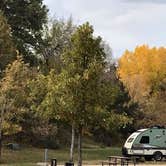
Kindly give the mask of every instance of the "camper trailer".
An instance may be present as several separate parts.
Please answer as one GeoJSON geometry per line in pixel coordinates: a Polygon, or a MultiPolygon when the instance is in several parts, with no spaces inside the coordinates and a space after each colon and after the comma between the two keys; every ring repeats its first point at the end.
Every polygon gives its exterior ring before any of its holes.
{"type": "Polygon", "coordinates": [[[145,129],[141,129],[131,134],[126,141],[123,148],[122,149],[122,154],[125,156],[135,156],[142,157],[142,155],[145,159],[146,160],[151,160],[152,158],[157,161],[163,160],[161,159],[164,157],[166,157],[166,128],[164,127],[159,126],[155,126],[150,128],[145,129]]]}

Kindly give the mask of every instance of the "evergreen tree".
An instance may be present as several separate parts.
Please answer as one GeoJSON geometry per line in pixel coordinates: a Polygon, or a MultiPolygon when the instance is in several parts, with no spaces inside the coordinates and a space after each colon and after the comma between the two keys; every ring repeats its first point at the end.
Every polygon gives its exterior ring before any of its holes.
{"type": "MultiPolygon", "coordinates": [[[[0,72],[5,69],[6,65],[11,62],[14,58],[14,49],[13,44],[10,33],[10,27],[7,23],[7,21],[4,17],[1,11],[0,14],[0,72]]],[[[2,74],[1,72],[0,74],[2,74]]]]}
{"type": "Polygon", "coordinates": [[[0,10],[4,13],[4,15],[7,19],[7,23],[10,24],[12,37],[14,41],[16,47],[23,56],[25,61],[28,62],[33,65],[37,63],[34,56],[35,55],[35,51],[39,50],[41,43],[43,43],[42,38],[42,34],[43,26],[47,21],[47,13],[48,11],[45,5],[44,6],[42,0],[1,0],[0,6],[0,10]]]}

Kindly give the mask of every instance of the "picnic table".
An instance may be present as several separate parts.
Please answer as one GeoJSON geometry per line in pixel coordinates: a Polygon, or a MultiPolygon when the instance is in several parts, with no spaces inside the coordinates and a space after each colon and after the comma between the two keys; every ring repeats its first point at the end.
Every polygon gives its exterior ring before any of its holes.
{"type": "Polygon", "coordinates": [[[102,162],[102,166],[106,165],[113,166],[121,165],[122,166],[128,166],[130,164],[134,164],[132,165],[136,166],[136,160],[134,159],[133,161],[131,158],[122,156],[108,156],[108,161],[104,161],[102,162]]]}

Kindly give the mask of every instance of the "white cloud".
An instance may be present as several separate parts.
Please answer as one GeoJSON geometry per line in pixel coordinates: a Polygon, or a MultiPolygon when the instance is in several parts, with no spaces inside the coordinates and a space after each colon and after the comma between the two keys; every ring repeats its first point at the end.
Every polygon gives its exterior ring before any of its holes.
{"type": "Polygon", "coordinates": [[[157,3],[155,4],[160,3],[166,3],[166,1],[164,0],[123,0],[123,2],[132,3],[157,3]]]}
{"type": "Polygon", "coordinates": [[[157,45],[157,46],[166,44],[166,35],[165,31],[166,27],[166,23],[165,19],[166,13],[166,0],[105,0],[99,1],[93,0],[43,0],[51,9],[51,13],[57,13],[58,17],[67,17],[71,14],[78,25],[88,20],[94,27],[96,34],[100,35],[109,43],[113,50],[115,56],[120,56],[125,49],[133,49],[137,45],[144,44],[148,44],[151,46],[157,45]]]}

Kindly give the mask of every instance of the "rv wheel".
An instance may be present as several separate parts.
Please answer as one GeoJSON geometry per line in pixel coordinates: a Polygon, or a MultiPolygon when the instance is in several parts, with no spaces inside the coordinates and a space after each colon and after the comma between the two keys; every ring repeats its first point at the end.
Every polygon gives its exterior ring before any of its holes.
{"type": "Polygon", "coordinates": [[[158,151],[154,153],[154,160],[159,161],[161,161],[163,157],[162,153],[158,151]]]}

